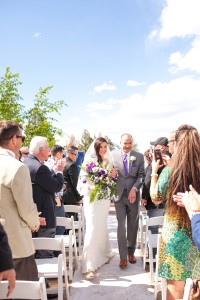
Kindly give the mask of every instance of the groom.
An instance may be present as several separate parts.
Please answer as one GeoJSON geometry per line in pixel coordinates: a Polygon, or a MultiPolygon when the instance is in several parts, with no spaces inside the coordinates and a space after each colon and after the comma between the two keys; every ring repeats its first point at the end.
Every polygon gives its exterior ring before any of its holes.
{"type": "Polygon", "coordinates": [[[127,255],[128,257],[128,262],[132,264],[136,262],[135,258],[134,253],[136,246],[136,241],[138,228],[138,224],[139,216],[138,217],[139,208],[140,192],[139,190],[142,185],[144,177],[144,159],[143,154],[138,152],[132,151],[133,139],[131,135],[126,133],[121,136],[121,150],[113,152],[113,161],[114,167],[118,169],[118,177],[117,181],[118,197],[115,202],[115,206],[118,225],[117,233],[119,253],[120,257],[120,262],[119,267],[123,268],[127,266],[127,255]],[[126,219],[127,221],[127,227],[126,224],[126,219]]]}

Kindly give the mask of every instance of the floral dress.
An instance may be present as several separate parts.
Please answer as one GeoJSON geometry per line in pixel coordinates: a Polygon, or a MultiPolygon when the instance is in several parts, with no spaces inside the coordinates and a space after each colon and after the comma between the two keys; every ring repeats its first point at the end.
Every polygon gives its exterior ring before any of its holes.
{"type": "MultiPolygon", "coordinates": [[[[191,237],[191,233],[186,229],[179,229],[178,224],[178,217],[175,212],[173,216],[170,215],[166,212],[162,231],[159,258],[158,275],[169,280],[185,281],[187,278],[198,279],[200,278],[200,253],[194,243],[191,237]]],[[[159,177],[157,184],[157,193],[154,199],[166,201],[167,182],[169,178],[170,172],[170,167],[166,166],[163,170],[159,177]]]]}

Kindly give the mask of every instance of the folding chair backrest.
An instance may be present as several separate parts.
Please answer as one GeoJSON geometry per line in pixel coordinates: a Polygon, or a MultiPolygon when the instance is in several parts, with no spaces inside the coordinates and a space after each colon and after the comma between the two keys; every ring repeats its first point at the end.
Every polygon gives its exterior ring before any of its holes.
{"type": "Polygon", "coordinates": [[[62,237],[48,238],[42,238],[44,237],[38,238],[32,238],[34,244],[35,250],[46,250],[61,251],[63,255],[63,260],[65,257],[65,250],[64,241],[64,237],[60,236],[62,237]]]}
{"type": "Polygon", "coordinates": [[[39,281],[18,281],[17,279],[16,283],[15,288],[10,297],[8,298],[6,296],[8,289],[8,281],[2,281],[0,284],[0,299],[10,299],[10,298],[15,299],[38,299],[47,300],[46,287],[44,277],[40,277],[39,281]]]}
{"type": "Polygon", "coordinates": [[[146,227],[147,225],[147,227],[151,226],[160,225],[162,226],[164,221],[164,216],[161,216],[157,217],[153,217],[151,218],[147,217],[146,227]]]}
{"type": "Polygon", "coordinates": [[[78,213],[82,214],[82,204],[80,205],[64,205],[64,208],[65,212],[78,213]]]}
{"type": "Polygon", "coordinates": [[[64,229],[72,229],[73,231],[74,227],[74,218],[72,215],[70,218],[62,217],[56,217],[56,226],[62,226],[66,228],[64,229]]]}

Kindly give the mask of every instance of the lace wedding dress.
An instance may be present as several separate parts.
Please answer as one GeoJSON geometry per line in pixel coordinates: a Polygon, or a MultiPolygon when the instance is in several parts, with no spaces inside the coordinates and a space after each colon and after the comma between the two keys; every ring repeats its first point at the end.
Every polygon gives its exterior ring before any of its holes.
{"type": "MultiPolygon", "coordinates": [[[[80,194],[84,196],[83,200],[83,204],[86,222],[86,231],[85,235],[83,251],[82,256],[82,273],[93,272],[102,266],[109,261],[114,254],[112,252],[110,247],[107,223],[108,214],[109,214],[110,198],[98,200],[95,197],[94,201],[90,204],[90,197],[91,193],[94,188],[94,183],[88,179],[87,173],[81,170],[80,174],[80,178],[78,183],[78,187],[80,194]]],[[[97,158],[96,153],[94,148],[95,140],[94,140],[87,151],[84,159],[83,166],[85,167],[88,162],[97,162],[97,158]]],[[[112,157],[109,149],[107,146],[107,151],[104,155],[104,160],[107,165],[109,161],[112,168],[112,157]]]]}
{"type": "Polygon", "coordinates": [[[108,230],[107,225],[107,218],[109,213],[110,201],[109,199],[95,200],[91,203],[89,202],[90,198],[91,189],[93,188],[93,184],[88,182],[82,184],[81,192],[84,196],[83,202],[84,210],[86,221],[86,232],[84,242],[84,246],[82,256],[82,273],[85,273],[97,270],[101,266],[108,262],[113,255],[111,251],[109,240],[108,230]]]}

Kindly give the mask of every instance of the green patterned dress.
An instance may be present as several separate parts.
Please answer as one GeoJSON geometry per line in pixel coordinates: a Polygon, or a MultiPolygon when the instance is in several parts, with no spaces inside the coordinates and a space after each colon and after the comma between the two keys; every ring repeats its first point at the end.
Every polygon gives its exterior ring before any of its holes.
{"type": "MultiPolygon", "coordinates": [[[[159,258],[158,275],[169,280],[185,281],[188,278],[196,279],[200,279],[200,253],[194,244],[191,237],[191,232],[189,232],[185,229],[178,229],[178,217],[175,212],[173,216],[169,216],[166,211],[162,232],[159,258]]],[[[157,185],[157,191],[153,198],[159,200],[165,201],[166,197],[167,183],[169,178],[170,172],[170,167],[165,167],[159,177],[157,185]]]]}

